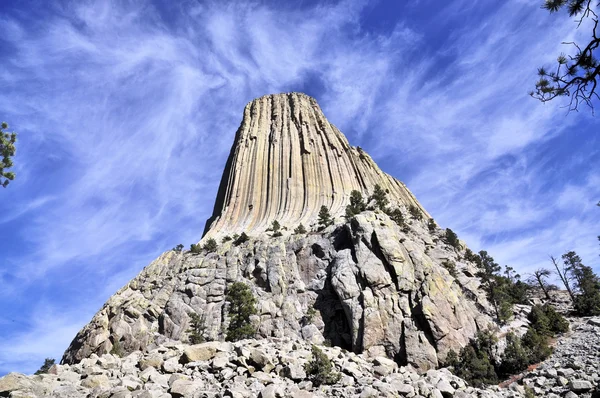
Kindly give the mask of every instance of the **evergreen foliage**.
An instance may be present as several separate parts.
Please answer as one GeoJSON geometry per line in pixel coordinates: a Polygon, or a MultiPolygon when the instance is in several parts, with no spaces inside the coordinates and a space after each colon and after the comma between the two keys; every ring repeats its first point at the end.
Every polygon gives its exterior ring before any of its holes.
{"type": "Polygon", "coordinates": [[[482,286],[486,292],[488,298],[495,310],[497,320],[501,322],[506,321],[506,319],[501,319],[499,307],[500,307],[500,300],[501,296],[498,287],[499,278],[496,277],[501,268],[487,252],[482,250],[479,254],[479,263],[477,264],[479,268],[477,275],[482,280],[482,286]]]}
{"type": "Polygon", "coordinates": [[[228,235],[222,238],[222,243],[225,243],[232,240],[232,237],[228,235]]]}
{"type": "Polygon", "coordinates": [[[583,264],[581,259],[573,250],[562,255],[563,262],[561,267],[555,257],[550,257],[562,282],[572,298],[575,309],[575,313],[580,316],[589,316],[600,315],[600,278],[593,272],[592,268],[583,264]]]}
{"type": "Polygon", "coordinates": [[[7,123],[3,122],[0,125],[0,158],[1,156],[0,165],[0,186],[5,187],[9,184],[10,181],[14,180],[15,176],[14,172],[8,171],[13,165],[12,159],[16,152],[16,146],[15,148],[17,134],[13,132],[8,132],[5,130],[9,127],[7,123]]]}
{"type": "Polygon", "coordinates": [[[589,38],[585,42],[581,43],[572,42],[564,43],[572,46],[573,54],[560,54],[557,58],[557,63],[554,68],[547,69],[542,67],[537,70],[539,78],[535,85],[535,90],[530,92],[531,96],[543,102],[550,101],[557,97],[570,97],[569,110],[577,110],[580,103],[584,103],[592,108],[592,99],[599,99],[596,89],[600,74],[600,63],[597,57],[600,44],[600,36],[598,36],[598,25],[597,6],[594,6],[595,0],[545,0],[543,7],[552,14],[566,8],[570,17],[574,17],[579,26],[589,17],[593,23],[589,38]]]}
{"type": "Polygon", "coordinates": [[[191,244],[190,249],[190,251],[194,254],[198,254],[202,252],[202,246],[199,244],[191,244]]]}
{"type": "Polygon", "coordinates": [[[529,286],[520,280],[520,275],[516,274],[511,267],[505,266],[504,276],[500,274],[501,267],[494,260],[486,251],[480,251],[479,255],[475,255],[471,251],[467,249],[464,258],[474,262],[479,269],[477,276],[481,279],[483,289],[486,291],[488,299],[493,306],[497,320],[501,323],[506,323],[512,315],[512,308],[514,304],[526,304],[528,297],[529,286]]]}
{"type": "Polygon", "coordinates": [[[376,208],[378,208],[383,211],[386,211],[389,201],[386,196],[386,192],[382,189],[380,185],[376,184],[374,188],[374,193],[370,196],[369,201],[374,200],[376,208]]]}
{"type": "Polygon", "coordinates": [[[326,206],[322,205],[320,209],[318,216],[318,223],[321,229],[325,228],[328,226],[333,224],[333,221],[329,212],[329,210],[326,206]]]}
{"type": "Polygon", "coordinates": [[[450,245],[456,249],[458,249],[460,246],[459,240],[456,234],[449,228],[448,227],[445,231],[445,241],[450,245]]]}
{"type": "Polygon", "coordinates": [[[43,365],[41,366],[39,370],[38,370],[33,374],[37,375],[44,374],[48,373],[49,369],[55,364],[55,359],[51,358],[46,358],[44,361],[43,365]]]}
{"type": "Polygon", "coordinates": [[[573,250],[561,256],[574,281],[574,286],[576,291],[574,303],[575,311],[579,316],[591,316],[600,315],[600,280],[597,275],[593,272],[592,268],[583,264],[581,259],[573,250]]]}
{"type": "Polygon", "coordinates": [[[499,372],[502,376],[506,376],[518,373],[526,368],[530,363],[528,350],[524,348],[520,338],[510,331],[506,337],[506,341],[507,345],[503,354],[501,363],[499,368],[499,372]]]}
{"type": "Polygon", "coordinates": [[[241,234],[236,237],[234,234],[234,245],[238,246],[239,245],[244,243],[248,241],[249,239],[248,235],[244,232],[241,233],[241,234]]]}
{"type": "Polygon", "coordinates": [[[414,205],[412,203],[409,207],[409,213],[410,213],[412,218],[419,221],[422,220],[423,216],[422,212],[414,205]]]}
{"type": "Polygon", "coordinates": [[[404,216],[402,212],[399,208],[395,208],[394,210],[389,210],[387,213],[390,218],[399,226],[403,229],[403,230],[407,228],[407,226],[405,222],[404,216]]]}
{"type": "Polygon", "coordinates": [[[449,272],[452,277],[456,278],[457,277],[457,273],[456,264],[452,261],[447,259],[442,262],[442,266],[449,272]]]}
{"type": "Polygon", "coordinates": [[[273,232],[273,237],[277,237],[282,236],[281,230],[280,232],[281,227],[280,223],[276,220],[274,220],[271,228],[273,232]]]}
{"type": "Polygon", "coordinates": [[[299,224],[299,226],[298,227],[294,229],[294,233],[297,234],[306,234],[307,232],[306,228],[302,225],[304,224],[299,224]]]}
{"type": "Polygon", "coordinates": [[[230,321],[227,331],[226,338],[227,341],[236,341],[248,338],[252,338],[256,332],[250,321],[250,317],[257,313],[256,304],[256,299],[247,285],[242,282],[234,282],[229,288],[226,296],[226,300],[229,304],[229,308],[228,313],[230,321]]]}
{"type": "Polygon", "coordinates": [[[189,312],[188,315],[190,318],[190,326],[188,330],[187,329],[189,341],[192,344],[198,344],[206,342],[205,332],[206,333],[205,319],[204,315],[200,316],[200,315],[194,312],[189,312]]]}
{"type": "Polygon", "coordinates": [[[468,248],[465,250],[465,254],[464,256],[465,260],[475,263],[477,265],[481,264],[481,259],[478,254],[474,253],[468,248]]]}
{"type": "Polygon", "coordinates": [[[475,339],[471,339],[468,345],[462,348],[458,357],[454,351],[449,351],[445,365],[453,367],[453,373],[457,376],[462,378],[475,387],[481,387],[488,384],[496,384],[498,380],[493,361],[493,355],[492,350],[496,341],[491,332],[479,332],[475,339]]]}
{"type": "Polygon", "coordinates": [[[276,220],[275,219],[272,223],[271,231],[272,230],[274,232],[279,232],[279,231],[281,227],[280,223],[276,220]]]}
{"type": "Polygon", "coordinates": [[[312,360],[305,364],[305,371],[313,385],[317,387],[323,384],[335,384],[340,380],[341,376],[338,372],[335,371],[332,363],[324,352],[313,344],[312,349],[312,360]]]}
{"type": "Polygon", "coordinates": [[[433,218],[429,218],[427,227],[428,225],[429,232],[435,232],[437,226],[434,219],[433,218]]]}
{"type": "Polygon", "coordinates": [[[531,311],[528,315],[530,325],[525,335],[520,339],[511,333],[507,337],[507,347],[502,357],[502,361],[498,371],[499,375],[506,376],[518,373],[525,370],[530,365],[543,361],[553,352],[549,344],[549,339],[559,333],[563,333],[569,330],[569,323],[563,316],[556,312],[552,306],[548,305],[542,306],[537,305],[532,307],[531,311]]]}
{"type": "Polygon", "coordinates": [[[529,316],[530,326],[522,339],[510,332],[506,337],[506,347],[499,361],[495,360],[494,351],[497,342],[491,331],[480,333],[462,349],[459,355],[452,351],[447,354],[446,366],[453,366],[453,373],[475,386],[482,386],[486,384],[496,384],[500,377],[507,377],[525,370],[528,366],[542,361],[548,357],[552,352],[549,342],[550,337],[568,330],[568,322],[550,306],[534,306],[529,316]]]}
{"type": "Polygon", "coordinates": [[[349,219],[362,212],[366,210],[366,205],[363,199],[361,192],[356,190],[353,190],[350,195],[350,204],[346,206],[346,211],[345,216],[349,219]]]}
{"type": "Polygon", "coordinates": [[[179,253],[183,251],[184,246],[183,244],[179,244],[172,249],[172,250],[179,253]]]}
{"type": "Polygon", "coordinates": [[[218,246],[216,240],[212,238],[211,238],[207,240],[203,248],[205,250],[210,253],[210,252],[214,252],[217,250],[218,246]]]}

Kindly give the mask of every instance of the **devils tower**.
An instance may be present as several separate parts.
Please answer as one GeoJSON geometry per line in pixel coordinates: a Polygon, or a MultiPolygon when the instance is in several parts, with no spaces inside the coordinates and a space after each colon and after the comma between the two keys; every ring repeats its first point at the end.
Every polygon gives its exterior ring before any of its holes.
{"type": "Polygon", "coordinates": [[[410,364],[421,370],[437,367],[451,348],[457,351],[477,332],[491,323],[489,304],[479,287],[475,266],[460,255],[464,247],[455,248],[444,241],[442,228],[428,222],[430,217],[404,184],[383,172],[362,149],[351,146],[341,132],[328,121],[314,98],[298,93],[262,96],[246,105],[221,181],[212,216],[207,222],[202,243],[214,238],[219,244],[215,252],[167,251],[115,294],[77,335],[64,355],[62,363],[75,363],[94,354],[108,353],[117,346],[126,353],[147,348],[172,340],[187,342],[191,313],[200,314],[205,321],[207,337],[212,340],[222,340],[228,320],[225,296],[229,285],[237,280],[246,283],[258,300],[258,313],[253,320],[257,330],[256,339],[293,337],[317,343],[326,342],[358,353],[369,351],[382,353],[402,364],[410,364]],[[403,221],[394,220],[385,212],[372,206],[349,220],[343,216],[352,191],[357,190],[367,199],[377,185],[385,191],[391,209],[402,215],[403,221]],[[334,223],[324,229],[317,226],[317,215],[322,206],[329,208],[334,223]],[[275,236],[268,228],[277,220],[282,227],[282,236],[275,236]],[[243,233],[250,239],[238,244],[228,237],[243,233]],[[293,233],[300,223],[307,227],[307,233],[293,233]],[[454,263],[455,272],[450,272],[443,264],[454,263]]]}
{"type": "Polygon", "coordinates": [[[213,214],[207,223],[207,231],[210,235],[221,236],[233,233],[245,233],[264,232],[275,219],[284,225],[310,224],[316,221],[320,206],[327,206],[332,214],[343,214],[352,190],[357,190],[367,195],[373,191],[375,185],[379,185],[388,192],[389,197],[400,204],[417,206],[423,214],[427,214],[404,184],[381,171],[369,156],[359,148],[350,146],[344,135],[326,119],[315,99],[300,93],[263,96],[251,102],[245,107],[242,122],[237,132],[231,152],[224,171],[213,214]]]}

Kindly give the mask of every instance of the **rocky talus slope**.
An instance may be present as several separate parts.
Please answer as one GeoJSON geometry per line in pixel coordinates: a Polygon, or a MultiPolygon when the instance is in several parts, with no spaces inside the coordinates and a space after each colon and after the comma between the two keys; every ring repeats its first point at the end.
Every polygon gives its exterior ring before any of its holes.
{"type": "Polygon", "coordinates": [[[571,330],[567,336],[558,340],[555,346],[553,355],[537,368],[525,375],[522,383],[532,389],[536,396],[542,397],[555,398],[563,397],[567,398],[586,397],[591,397],[594,389],[596,397],[600,397],[600,390],[595,389],[600,385],[600,318],[570,318],[571,330]]]}
{"type": "Polygon", "coordinates": [[[428,227],[429,216],[403,184],[381,171],[364,151],[350,146],[341,132],[328,122],[315,100],[303,94],[293,93],[264,96],[246,106],[223,176],[212,219],[208,221],[203,244],[210,238],[218,238],[219,248],[212,253],[166,252],[112,297],[75,338],[63,357],[63,363],[73,364],[91,355],[109,353],[116,344],[128,353],[168,339],[186,341],[191,311],[201,315],[206,325],[208,338],[222,340],[228,323],[225,295],[228,286],[237,280],[248,284],[259,301],[259,315],[252,319],[258,331],[257,337],[302,338],[314,342],[330,341],[334,345],[358,353],[373,347],[381,347],[400,364],[410,364],[422,371],[437,367],[451,348],[458,352],[478,330],[487,328],[491,323],[489,303],[480,289],[475,267],[462,258],[464,247],[455,248],[445,243],[442,229],[428,227]],[[343,217],[352,190],[362,191],[365,197],[373,193],[376,184],[384,189],[391,208],[402,211],[406,225],[400,225],[382,211],[365,211],[350,221],[343,217]],[[325,230],[317,227],[317,215],[322,205],[328,207],[335,222],[325,230]],[[243,232],[250,234],[250,240],[241,244],[230,241],[221,243],[223,236],[243,232]],[[275,236],[267,229],[276,219],[282,226],[282,236],[275,236]],[[308,234],[291,233],[301,222],[308,228],[308,234]],[[456,264],[456,276],[449,273],[448,264],[456,264]],[[316,316],[307,317],[315,309],[316,316]]]}
{"type": "Polygon", "coordinates": [[[12,397],[101,398],[154,398],[247,397],[278,398],[343,397],[369,398],[382,397],[439,398],[496,397],[513,398],[526,396],[523,385],[531,386],[536,397],[592,397],[592,388],[599,382],[598,367],[600,359],[600,317],[581,320],[571,320],[573,332],[560,340],[554,354],[540,366],[521,380],[503,388],[492,386],[484,390],[468,387],[464,381],[454,376],[446,369],[430,370],[422,375],[411,366],[400,366],[376,348],[359,355],[336,347],[322,347],[341,376],[335,385],[314,386],[307,376],[303,365],[311,360],[311,345],[303,339],[278,338],[239,341],[235,343],[211,342],[191,346],[172,341],[140,351],[134,352],[122,358],[109,354],[98,356],[94,354],[75,365],[55,365],[47,375],[27,376],[14,373],[0,379],[0,396],[12,397]]]}

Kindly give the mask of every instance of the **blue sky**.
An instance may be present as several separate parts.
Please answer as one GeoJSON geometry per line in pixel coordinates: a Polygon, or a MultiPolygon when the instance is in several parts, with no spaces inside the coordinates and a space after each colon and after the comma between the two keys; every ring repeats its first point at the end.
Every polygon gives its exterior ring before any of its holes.
{"type": "Polygon", "coordinates": [[[575,250],[600,273],[597,236],[600,232],[600,169],[599,120],[586,109],[568,115],[561,102],[542,104],[526,95],[534,85],[536,67],[551,63],[564,48],[559,44],[586,34],[564,15],[549,15],[533,0],[449,1],[421,0],[402,5],[397,1],[254,2],[150,1],[2,1],[0,5],[0,54],[0,117],[19,133],[15,181],[0,193],[0,375],[9,371],[34,372],[47,356],[58,359],[76,333],[113,293],[162,252],[182,243],[187,246],[200,239],[244,105],[253,98],[269,93],[302,91],[317,98],[327,117],[345,133],[351,143],[365,148],[384,170],[406,183],[442,227],[450,227],[475,250],[487,249],[499,263],[512,265],[522,273],[550,264],[547,256],[575,250]]]}

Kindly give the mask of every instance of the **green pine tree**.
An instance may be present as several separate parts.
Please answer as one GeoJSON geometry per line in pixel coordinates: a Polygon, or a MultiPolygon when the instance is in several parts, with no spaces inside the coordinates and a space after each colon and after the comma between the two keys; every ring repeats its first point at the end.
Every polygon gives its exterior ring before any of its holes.
{"type": "Polygon", "coordinates": [[[318,223],[322,230],[324,228],[334,223],[329,212],[329,210],[326,206],[322,205],[320,209],[318,216],[318,223]]]}
{"type": "Polygon", "coordinates": [[[16,146],[15,148],[17,134],[13,132],[8,132],[5,130],[9,127],[7,123],[3,122],[0,125],[0,158],[1,156],[0,165],[0,184],[2,187],[6,187],[10,181],[14,180],[15,176],[14,172],[8,171],[13,165],[12,159],[16,152],[16,146]]]}
{"type": "Polygon", "coordinates": [[[323,384],[335,384],[340,380],[341,376],[338,372],[335,371],[332,363],[324,352],[313,344],[312,349],[312,360],[305,364],[305,371],[308,377],[313,384],[313,385],[317,387],[323,384]]]}
{"type": "Polygon", "coordinates": [[[386,196],[386,192],[382,189],[380,185],[376,184],[374,188],[374,191],[369,200],[374,200],[375,202],[376,207],[385,212],[389,203],[389,202],[386,196]]]}
{"type": "Polygon", "coordinates": [[[236,341],[253,337],[256,332],[250,321],[250,317],[257,313],[256,303],[256,299],[247,285],[242,282],[236,282],[229,286],[226,297],[226,300],[229,304],[228,314],[230,322],[227,330],[226,341],[236,341]]]}
{"type": "Polygon", "coordinates": [[[49,369],[55,364],[55,359],[51,358],[46,358],[44,362],[44,363],[39,370],[35,372],[35,375],[44,374],[48,373],[49,369]]]}
{"type": "Polygon", "coordinates": [[[346,206],[346,217],[349,219],[360,213],[366,209],[366,203],[365,205],[361,192],[356,190],[352,190],[350,197],[350,204],[346,206]]]}

